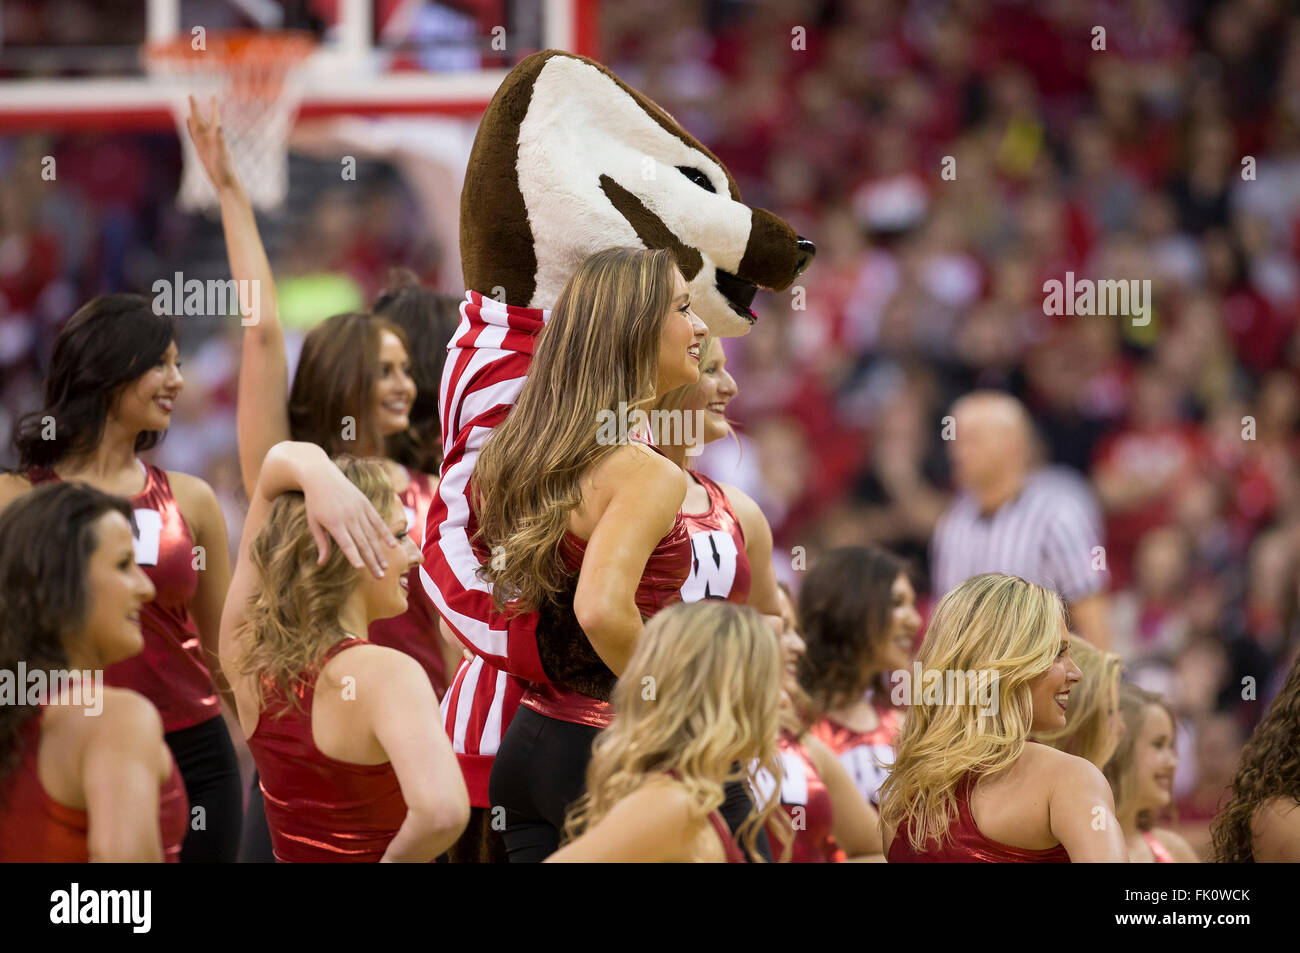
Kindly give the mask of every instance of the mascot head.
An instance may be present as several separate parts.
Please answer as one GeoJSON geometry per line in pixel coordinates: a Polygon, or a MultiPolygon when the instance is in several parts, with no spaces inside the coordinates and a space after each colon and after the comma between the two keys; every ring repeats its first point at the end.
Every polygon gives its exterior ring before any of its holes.
{"type": "Polygon", "coordinates": [[[527,57],[503,81],[481,120],[469,162],[461,200],[460,241],[466,287],[512,306],[550,309],[577,264],[592,253],[615,245],[671,249],[690,288],[694,310],[716,336],[744,335],[756,319],[749,307],[758,287],[784,291],[809,263],[816,249],[775,214],[742,204],[736,182],[715,156],[654,103],[592,60],[550,49],[527,57]]]}

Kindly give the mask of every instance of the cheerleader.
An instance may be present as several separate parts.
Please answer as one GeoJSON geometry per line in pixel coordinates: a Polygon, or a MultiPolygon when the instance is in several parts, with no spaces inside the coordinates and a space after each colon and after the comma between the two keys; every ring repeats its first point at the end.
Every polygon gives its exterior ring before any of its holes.
{"type": "Polygon", "coordinates": [[[282,443],[267,453],[248,512],[221,628],[223,656],[229,660],[240,721],[258,769],[275,859],[282,862],[428,862],[454,842],[468,821],[468,798],[450,743],[437,718],[437,702],[424,670],[409,655],[365,640],[370,623],[406,611],[409,570],[422,559],[407,533],[407,518],[380,462],[341,458],[337,466],[313,443],[282,443]],[[399,555],[379,578],[358,565],[360,549],[380,550],[400,539],[399,555]]]}
{"type": "Polygon", "coordinates": [[[668,251],[613,248],[590,256],[572,274],[537,340],[533,360],[516,405],[491,434],[475,465],[471,490],[484,568],[498,612],[541,610],[536,645],[549,683],[530,685],[501,741],[489,778],[490,804],[505,809],[504,843],[512,861],[539,861],[557,849],[566,810],[580,795],[593,739],[612,720],[611,693],[634,651],[645,619],[679,599],[691,564],[690,543],[680,511],[687,479],[642,430],[633,410],[650,406],[656,395],[696,381],[705,326],[691,310],[687,286],[668,251]],[[602,333],[589,333],[594,319],[602,333]]]}
{"type": "Polygon", "coordinates": [[[1300,862],[1300,744],[1300,662],[1298,658],[1268,712],[1243,750],[1238,771],[1232,786],[1232,797],[1213,826],[1212,833],[1215,859],[1220,862],[1300,862]]]}
{"type": "MultiPolygon", "coordinates": [[[[726,369],[726,357],[719,338],[706,337],[701,346],[700,376],[696,382],[666,393],[657,403],[649,419],[657,446],[687,475],[687,492],[681,509],[683,521],[690,538],[692,557],[690,574],[680,590],[683,603],[715,598],[749,605],[778,622],[781,612],[772,560],[772,533],[766,518],[752,499],[735,487],[717,483],[693,468],[694,450],[734,433],[726,416],[726,407],[739,391],[736,382],[726,369]]],[[[740,783],[728,783],[722,813],[731,823],[748,815],[752,807],[750,792],[740,783]]],[[[773,859],[765,832],[759,836],[758,847],[765,860],[773,859]]]]}
{"type": "MultiPolygon", "coordinates": [[[[723,786],[729,779],[755,782],[758,771],[779,772],[776,745],[780,705],[780,650],[771,627],[754,610],[721,601],[711,600],[665,609],[647,624],[613,692],[614,719],[595,743],[586,775],[586,792],[570,811],[565,827],[566,845],[547,859],[556,862],[741,862],[761,859],[755,847],[760,830],[778,810],[775,799],[746,818],[735,837],[718,811],[724,800],[723,786]]],[[[777,829],[789,840],[788,826],[781,822],[777,829]]]]}
{"type": "MultiPolygon", "coordinates": [[[[188,129],[203,166],[218,195],[232,277],[258,291],[254,300],[240,303],[257,317],[244,329],[237,401],[237,434],[244,491],[252,498],[264,456],[272,445],[289,439],[317,443],[330,457],[340,454],[382,458],[418,546],[421,542],[437,478],[408,464],[428,457],[430,449],[418,443],[410,415],[418,397],[405,334],[397,324],[368,313],[339,314],[324,321],[307,335],[290,388],[284,336],[278,317],[274,279],[258,230],[255,215],[232,163],[214,103],[211,117],[205,118],[192,98],[188,129]]],[[[407,610],[398,617],[377,621],[368,639],[407,653],[420,663],[439,698],[447,691],[449,667],[458,661],[460,652],[443,638],[432,603],[412,568],[407,610]]],[[[256,775],[250,789],[241,860],[271,862],[272,858],[256,775]]],[[[393,290],[378,299],[386,310],[423,310],[422,304],[393,290]]],[[[386,553],[361,550],[360,555],[376,575],[385,571],[386,553]]]]}
{"type": "Polygon", "coordinates": [[[799,681],[808,694],[812,711],[821,715],[809,731],[835,753],[849,773],[862,796],[874,805],[879,804],[879,790],[893,761],[902,721],[902,710],[891,704],[891,674],[909,671],[913,644],[921,622],[915,603],[915,593],[902,563],[886,551],[872,547],[845,547],[823,555],[808,573],[800,589],[799,618],[807,649],[800,661],[799,681]]]}
{"type": "Polygon", "coordinates": [[[894,767],[881,788],[881,815],[888,862],[1113,862],[1127,859],[1110,789],[1100,771],[1086,760],[1028,740],[1031,733],[1063,728],[1069,693],[1081,675],[1069,656],[1070,641],[1059,596],[1040,586],[1002,573],[973,576],[947,593],[937,606],[918,654],[921,682],[913,685],[894,767]]]}
{"type": "Polygon", "coordinates": [[[221,710],[221,697],[234,707],[216,655],[220,616],[230,576],[226,527],[216,496],[207,483],[196,477],[146,464],[138,455],[156,445],[170,425],[173,407],[184,386],[173,318],[155,313],[148,298],[117,293],[90,300],[67,321],[55,340],[42,407],[21,421],[13,438],[19,462],[16,472],[0,476],[0,505],[25,493],[35,484],[75,480],[129,501],[139,533],[135,541],[136,560],[156,591],[141,613],[144,650],[105,669],[106,684],[137,691],[155,705],[196,815],[181,855],[182,862],[234,861],[239,844],[242,810],[238,762],[221,710]]]}
{"type": "MultiPolygon", "coordinates": [[[[779,787],[779,800],[790,820],[794,835],[790,860],[796,863],[840,862],[844,860],[884,862],[878,812],[861,795],[849,774],[826,745],[808,733],[801,713],[808,711],[808,700],[797,680],[798,663],[806,649],[787,587],[780,585],[779,594],[783,630],[780,639],[783,665],[782,728],[777,742],[785,773],[779,787]]],[[[759,774],[759,792],[769,798],[777,786],[771,775],[759,774]]]]}
{"type": "Polygon", "coordinates": [[[60,483],[36,489],[0,512],[0,672],[16,674],[24,664],[29,675],[18,682],[25,697],[34,672],[46,673],[56,697],[7,699],[0,707],[0,862],[103,862],[178,861],[189,820],[188,800],[157,711],[145,697],[130,689],[106,688],[81,678],[66,684],[59,673],[93,673],[141,652],[146,643],[141,624],[156,588],[135,561],[132,508],[126,501],[86,486],[60,483]]]}
{"type": "Polygon", "coordinates": [[[1175,749],[1175,718],[1161,697],[1130,684],[1121,688],[1119,706],[1125,734],[1104,769],[1113,792],[1117,815],[1123,830],[1129,862],[1138,863],[1196,863],[1200,860],[1184,839],[1174,831],[1154,826],[1153,815],[1168,809],[1173,805],[1172,784],[1178,761],[1175,749]]]}
{"type": "MultiPolygon", "coordinates": [[[[245,327],[237,403],[237,430],[242,483],[251,500],[263,459],[271,446],[288,439],[319,444],[330,457],[340,454],[381,458],[403,506],[414,540],[420,545],[436,479],[393,458],[427,459],[428,448],[414,445],[411,414],[417,398],[406,335],[396,323],[368,313],[342,314],[329,318],[307,335],[290,388],[283,331],[278,318],[274,281],[252,209],[231,161],[215,106],[206,120],[192,98],[188,129],[206,173],[218,193],[232,277],[260,291],[256,300],[242,304],[256,307],[256,321],[245,327]]],[[[445,653],[435,611],[412,569],[409,609],[398,619],[381,621],[368,637],[375,643],[404,651],[420,662],[439,697],[448,685],[447,655],[458,660],[460,650],[445,653]]],[[[427,309],[432,323],[433,307],[409,300],[399,301],[402,292],[395,288],[379,297],[384,308],[427,309]]],[[[377,553],[372,568],[379,570],[387,554],[377,553]]]]}
{"type": "Polygon", "coordinates": [[[655,441],[665,455],[687,473],[687,489],[681,512],[691,541],[692,570],[680,593],[684,602],[718,598],[750,605],[765,615],[781,616],[775,573],[772,564],[772,535],[769,523],[755,502],[737,488],[716,482],[693,468],[694,453],[707,444],[734,434],[726,415],[726,407],[739,391],[736,382],[726,369],[726,357],[719,338],[706,337],[702,344],[698,381],[668,393],[656,403],[651,419],[655,441]]]}
{"type": "Polygon", "coordinates": [[[1084,759],[1103,769],[1118,747],[1125,730],[1119,709],[1121,660],[1119,656],[1096,648],[1079,636],[1071,634],[1071,656],[1081,673],[1081,679],[1071,691],[1067,711],[1065,728],[1035,735],[1033,739],[1084,759]]]}

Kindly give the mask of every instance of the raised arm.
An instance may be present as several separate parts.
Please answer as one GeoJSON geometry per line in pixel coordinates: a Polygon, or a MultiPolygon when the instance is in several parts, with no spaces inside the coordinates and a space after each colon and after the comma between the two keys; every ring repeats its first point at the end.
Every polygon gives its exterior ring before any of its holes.
{"type": "Polygon", "coordinates": [[[387,563],[386,551],[399,545],[390,530],[362,492],[351,483],[318,445],[302,442],[282,442],[269,450],[250,500],[235,567],[221,617],[220,646],[223,663],[231,665],[238,652],[233,640],[245,622],[248,602],[255,585],[255,573],[248,556],[251,545],[263,527],[273,501],[283,493],[297,491],[304,493],[310,529],[316,542],[321,563],[328,557],[331,538],[338,544],[354,567],[366,566],[380,578],[387,563]]]}
{"type": "Polygon", "coordinates": [[[1053,786],[1049,794],[1049,821],[1052,832],[1066,849],[1072,862],[1127,862],[1128,856],[1121,826],[1115,815],[1112,792],[1100,770],[1084,759],[1072,757],[1056,774],[1053,786]]]}
{"type": "Polygon", "coordinates": [[[574,598],[574,614],[598,655],[615,675],[621,675],[634,649],[643,625],[634,597],[646,565],[660,539],[669,532],[686,493],[686,475],[671,462],[638,445],[630,445],[618,450],[601,469],[600,479],[612,481],[610,497],[587,544],[574,598]]]}
{"type": "Polygon", "coordinates": [[[241,474],[246,493],[252,498],[262,460],[272,446],[291,437],[288,414],[288,372],[283,332],[278,317],[273,275],[259,233],[254,212],[236,172],[225,141],[215,100],[206,119],[191,95],[191,111],[186,124],[202,164],[219,197],[224,234],[231,273],[239,289],[244,334],[237,401],[237,428],[241,474]]]}

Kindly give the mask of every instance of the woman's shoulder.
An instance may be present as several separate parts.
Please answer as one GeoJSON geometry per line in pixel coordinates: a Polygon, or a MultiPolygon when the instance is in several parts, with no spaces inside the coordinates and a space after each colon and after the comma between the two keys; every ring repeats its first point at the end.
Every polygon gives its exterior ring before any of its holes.
{"type": "Polygon", "coordinates": [[[130,689],[99,687],[96,693],[85,692],[78,697],[62,697],[44,708],[42,714],[42,737],[61,748],[61,758],[71,763],[90,751],[111,752],[114,757],[151,756],[163,740],[163,724],[157,709],[146,697],[130,689]]]}
{"type": "Polygon", "coordinates": [[[1151,835],[1172,855],[1174,861],[1180,863],[1194,863],[1199,862],[1199,858],[1188,842],[1179,834],[1169,829],[1156,827],[1150,830],[1151,835]]]}
{"type": "Polygon", "coordinates": [[[706,816],[687,787],[679,781],[665,774],[655,774],[647,777],[639,787],[620,802],[616,809],[626,817],[634,817],[648,829],[664,832],[682,831],[703,820],[706,816]]]}
{"type": "Polygon", "coordinates": [[[1053,795],[1057,792],[1077,793],[1081,791],[1092,791],[1100,786],[1109,789],[1103,774],[1095,765],[1081,757],[1064,752],[1043,743],[1028,742],[1009,775],[1018,787],[1022,785],[1033,785],[1053,795]]]}
{"type": "Polygon", "coordinates": [[[219,507],[216,495],[210,484],[200,477],[179,471],[162,471],[173,496],[183,512],[198,512],[208,507],[219,507]]]}
{"type": "Polygon", "coordinates": [[[647,473],[658,479],[664,474],[673,473],[680,477],[681,485],[685,488],[687,480],[684,471],[670,460],[660,451],[640,441],[630,440],[626,443],[618,446],[596,465],[593,472],[599,472],[603,470],[618,472],[626,476],[641,473],[647,473]]]}
{"type": "Polygon", "coordinates": [[[1289,796],[1278,796],[1265,801],[1256,808],[1251,823],[1253,850],[1256,860],[1268,861],[1300,862],[1300,800],[1289,796]]]}
{"type": "Polygon", "coordinates": [[[669,503],[674,511],[679,508],[688,488],[687,477],[682,469],[660,453],[642,443],[630,442],[617,447],[592,467],[586,475],[590,486],[610,500],[618,493],[627,493],[629,497],[644,501],[646,506],[654,506],[661,498],[666,507],[669,503]]]}
{"type": "Polygon", "coordinates": [[[404,694],[427,687],[432,691],[427,674],[418,661],[403,651],[364,640],[356,639],[330,657],[320,670],[323,678],[332,683],[338,683],[348,676],[354,678],[359,697],[367,684],[381,686],[386,693],[400,692],[404,694]]]}

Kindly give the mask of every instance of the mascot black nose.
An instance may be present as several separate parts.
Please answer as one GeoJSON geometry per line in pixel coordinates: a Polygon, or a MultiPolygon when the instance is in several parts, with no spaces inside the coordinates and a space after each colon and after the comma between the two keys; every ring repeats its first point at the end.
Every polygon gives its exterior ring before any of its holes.
{"type": "Polygon", "coordinates": [[[816,253],[816,247],[813,242],[798,235],[797,240],[798,255],[795,273],[797,275],[802,274],[810,264],[816,253]]]}

